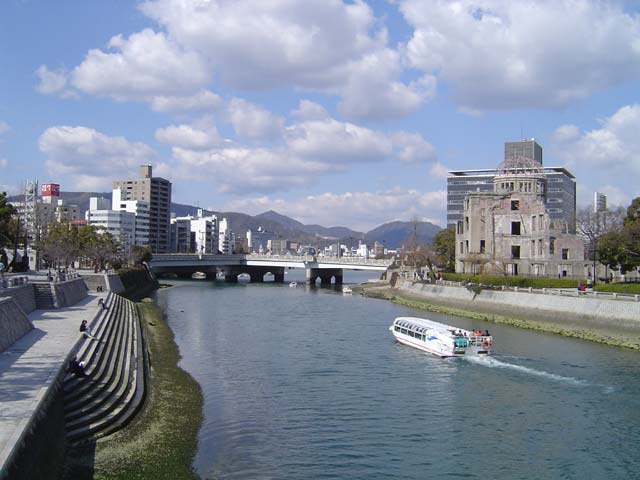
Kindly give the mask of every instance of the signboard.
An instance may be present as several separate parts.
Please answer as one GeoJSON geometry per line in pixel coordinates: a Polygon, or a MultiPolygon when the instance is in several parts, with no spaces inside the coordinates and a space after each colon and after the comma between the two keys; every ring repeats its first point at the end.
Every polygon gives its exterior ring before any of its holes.
{"type": "Polygon", "coordinates": [[[60,186],[59,184],[49,183],[43,183],[41,186],[41,194],[43,197],[46,196],[60,196],[60,186]]]}

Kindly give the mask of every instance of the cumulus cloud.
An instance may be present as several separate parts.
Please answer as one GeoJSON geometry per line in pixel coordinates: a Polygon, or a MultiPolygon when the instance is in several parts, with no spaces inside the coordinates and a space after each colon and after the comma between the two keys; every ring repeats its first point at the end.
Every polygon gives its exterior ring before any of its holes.
{"type": "Polygon", "coordinates": [[[4,121],[0,121],[0,137],[5,134],[8,133],[11,129],[9,125],[5,122],[4,121]]]}
{"type": "Polygon", "coordinates": [[[9,164],[8,160],[4,158],[0,158],[0,169],[2,169],[6,168],[9,164]]]}
{"type": "Polygon", "coordinates": [[[217,145],[221,142],[220,136],[215,126],[209,122],[205,121],[191,125],[172,125],[165,128],[156,129],[155,137],[159,142],[181,147],[192,149],[206,149],[211,148],[217,145]]]}
{"type": "Polygon", "coordinates": [[[154,97],[177,97],[194,95],[206,86],[210,79],[210,72],[202,58],[198,54],[184,49],[161,32],[155,32],[149,28],[125,38],[120,34],[109,40],[107,52],[97,49],[90,50],[83,62],[74,69],[71,77],[73,85],[84,92],[96,95],[109,96],[119,101],[134,100],[152,101],[154,97]]]}
{"type": "Polygon", "coordinates": [[[640,137],[638,133],[640,126],[640,105],[636,104],[622,107],[610,117],[603,120],[600,128],[585,132],[581,132],[575,125],[564,125],[557,128],[553,135],[554,147],[569,166],[585,165],[595,167],[610,169],[630,169],[640,173],[640,137]]]}
{"type": "Polygon", "coordinates": [[[44,95],[57,95],[63,98],[77,98],[78,96],[77,92],[73,90],[69,84],[69,73],[63,69],[60,69],[56,71],[49,70],[45,65],[42,65],[35,71],[39,82],[35,90],[44,95]]]}
{"type": "Polygon", "coordinates": [[[611,116],[601,121],[601,128],[581,132],[576,125],[563,125],[557,128],[552,137],[553,142],[552,147],[556,154],[566,162],[567,167],[571,168],[578,177],[579,182],[586,183],[591,193],[584,193],[585,201],[605,183],[614,184],[628,193],[623,196],[610,189],[613,197],[623,199],[640,193],[636,178],[640,171],[640,138],[637,133],[640,129],[640,105],[635,104],[622,107],[611,116]]]}
{"type": "Polygon", "coordinates": [[[307,185],[315,175],[326,173],[331,167],[315,162],[303,162],[289,156],[286,152],[261,148],[252,148],[232,147],[203,151],[197,151],[175,147],[173,151],[173,156],[179,166],[173,171],[183,178],[193,180],[193,171],[206,171],[209,175],[202,180],[213,179],[220,193],[265,193],[286,190],[307,185]]]}
{"type": "Polygon", "coordinates": [[[221,97],[208,90],[202,90],[194,95],[186,96],[155,96],[150,100],[151,109],[157,112],[180,113],[192,112],[199,113],[210,113],[218,111],[222,108],[224,103],[221,97]]]}
{"type": "Polygon", "coordinates": [[[343,164],[357,162],[373,162],[382,160],[390,155],[392,151],[392,144],[385,134],[349,123],[341,122],[334,119],[328,119],[303,122],[287,127],[285,133],[285,141],[290,152],[298,157],[330,163],[343,164]]]}
{"type": "Polygon", "coordinates": [[[291,116],[300,120],[324,120],[329,118],[329,114],[323,106],[317,103],[304,99],[299,101],[298,108],[291,112],[291,116]]]}
{"type": "Polygon", "coordinates": [[[285,121],[280,117],[260,107],[240,98],[234,98],[229,102],[228,111],[229,119],[237,135],[244,138],[257,140],[275,138],[280,136],[285,121]]]}
{"type": "Polygon", "coordinates": [[[291,87],[340,96],[339,111],[349,119],[374,119],[403,116],[414,111],[435,94],[435,77],[428,75],[409,83],[404,83],[402,60],[397,51],[388,46],[387,32],[366,2],[341,0],[282,0],[270,2],[212,0],[193,2],[178,0],[147,0],[140,4],[140,10],[158,24],[158,32],[148,28],[127,37],[116,34],[103,49],[91,49],[83,61],[70,72],[52,71],[43,66],[39,70],[41,91],[49,93],[63,92],[68,84],[88,94],[106,96],[122,101],[147,101],[155,111],[210,111],[218,105],[212,97],[203,99],[201,93],[214,79],[235,89],[256,90],[291,87]]]}
{"type": "Polygon", "coordinates": [[[399,0],[399,8],[408,24],[415,29],[405,48],[407,63],[451,84],[454,97],[462,107],[474,111],[492,109],[535,108],[557,108],[611,86],[640,76],[640,17],[623,12],[623,2],[612,1],[566,0],[549,1],[461,0],[454,2],[443,0],[399,0]]]}
{"type": "Polygon", "coordinates": [[[424,161],[431,162],[436,160],[436,155],[434,147],[430,143],[426,142],[420,134],[403,132],[397,132],[392,136],[395,147],[399,150],[397,157],[403,162],[412,163],[422,162],[424,161]]]}
{"type": "Polygon", "coordinates": [[[353,62],[344,85],[335,90],[344,98],[338,105],[339,112],[348,118],[367,119],[380,119],[404,116],[415,111],[435,95],[436,87],[435,77],[431,75],[426,75],[416,81],[406,84],[396,80],[402,72],[398,53],[390,49],[383,49],[365,56],[357,62],[353,62]]]}
{"type": "Polygon", "coordinates": [[[46,165],[50,173],[58,176],[67,174],[71,179],[74,188],[109,188],[112,179],[122,176],[129,176],[140,164],[149,163],[155,156],[155,152],[146,144],[138,142],[130,142],[123,137],[111,137],[90,128],[79,126],[55,126],[46,129],[38,139],[39,150],[47,156],[46,165]]]}
{"type": "Polygon", "coordinates": [[[245,211],[255,214],[272,209],[297,219],[305,223],[328,225],[345,225],[365,232],[383,223],[396,220],[408,221],[414,218],[438,224],[445,218],[446,198],[446,191],[424,192],[397,188],[392,190],[373,192],[354,192],[336,193],[328,192],[289,200],[273,198],[267,196],[235,200],[226,205],[225,209],[245,211]],[[319,210],[318,205],[324,206],[319,210]]]}

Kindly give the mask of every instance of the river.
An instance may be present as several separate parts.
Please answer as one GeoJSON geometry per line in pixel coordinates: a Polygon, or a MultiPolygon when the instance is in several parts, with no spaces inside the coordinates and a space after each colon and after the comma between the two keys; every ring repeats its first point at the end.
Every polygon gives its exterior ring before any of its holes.
{"type": "MultiPolygon", "coordinates": [[[[219,282],[175,281],[175,287],[157,292],[157,302],[164,311],[183,357],[181,364],[203,387],[204,415],[194,466],[202,479],[424,479],[428,478],[529,479],[640,479],[640,353],[564,337],[410,309],[386,301],[339,293],[333,289],[305,288],[302,273],[290,271],[286,280],[298,279],[298,288],[267,283],[230,285],[219,282]],[[387,329],[394,318],[401,315],[424,316],[465,329],[489,329],[494,337],[495,356],[476,359],[441,359],[396,343],[387,329]]],[[[367,275],[347,273],[346,281],[362,281],[367,275]]]]}

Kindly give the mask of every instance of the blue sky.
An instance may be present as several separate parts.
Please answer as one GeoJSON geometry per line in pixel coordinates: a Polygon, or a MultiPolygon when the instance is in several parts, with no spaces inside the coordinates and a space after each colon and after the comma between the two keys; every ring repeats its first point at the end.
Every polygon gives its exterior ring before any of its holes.
{"type": "Polygon", "coordinates": [[[503,141],[534,137],[543,145],[545,166],[566,166],[577,176],[579,204],[588,204],[596,190],[608,193],[610,204],[626,205],[640,193],[640,6],[637,2],[569,0],[541,1],[481,0],[304,0],[211,0],[83,1],[3,0],[0,4],[0,189],[15,193],[27,178],[60,183],[63,191],[109,191],[113,179],[136,177],[140,163],[152,163],[155,173],[173,181],[174,201],[254,214],[273,209],[308,223],[343,225],[365,230],[387,221],[417,218],[445,225],[447,169],[493,168],[502,161],[503,141]]]}

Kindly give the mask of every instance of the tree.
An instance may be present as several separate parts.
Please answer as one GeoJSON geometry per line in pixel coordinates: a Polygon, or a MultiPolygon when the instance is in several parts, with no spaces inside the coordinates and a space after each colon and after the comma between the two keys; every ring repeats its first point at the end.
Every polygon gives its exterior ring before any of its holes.
{"type": "Polygon", "coordinates": [[[133,245],[131,248],[131,253],[132,259],[135,264],[142,264],[143,262],[147,262],[151,261],[152,257],[151,248],[137,245],[133,245]]]}
{"type": "Polygon", "coordinates": [[[637,267],[640,263],[640,197],[636,197],[626,211],[626,215],[621,223],[610,231],[599,237],[596,248],[600,261],[615,270],[620,270],[623,274],[637,267]]]}
{"type": "Polygon", "coordinates": [[[442,266],[447,272],[455,272],[455,230],[453,226],[440,231],[433,237],[432,244],[438,265],[442,266]]]}
{"type": "Polygon", "coordinates": [[[593,260],[593,255],[597,248],[599,239],[604,235],[618,230],[622,227],[625,215],[625,209],[620,207],[600,212],[594,212],[592,208],[588,207],[582,207],[577,210],[576,217],[576,223],[577,231],[587,242],[590,259],[593,260]]]}
{"type": "Polygon", "coordinates": [[[6,192],[0,192],[0,260],[6,268],[8,265],[8,261],[5,248],[11,246],[15,243],[16,221],[17,212],[14,206],[7,201],[6,192]]]}

